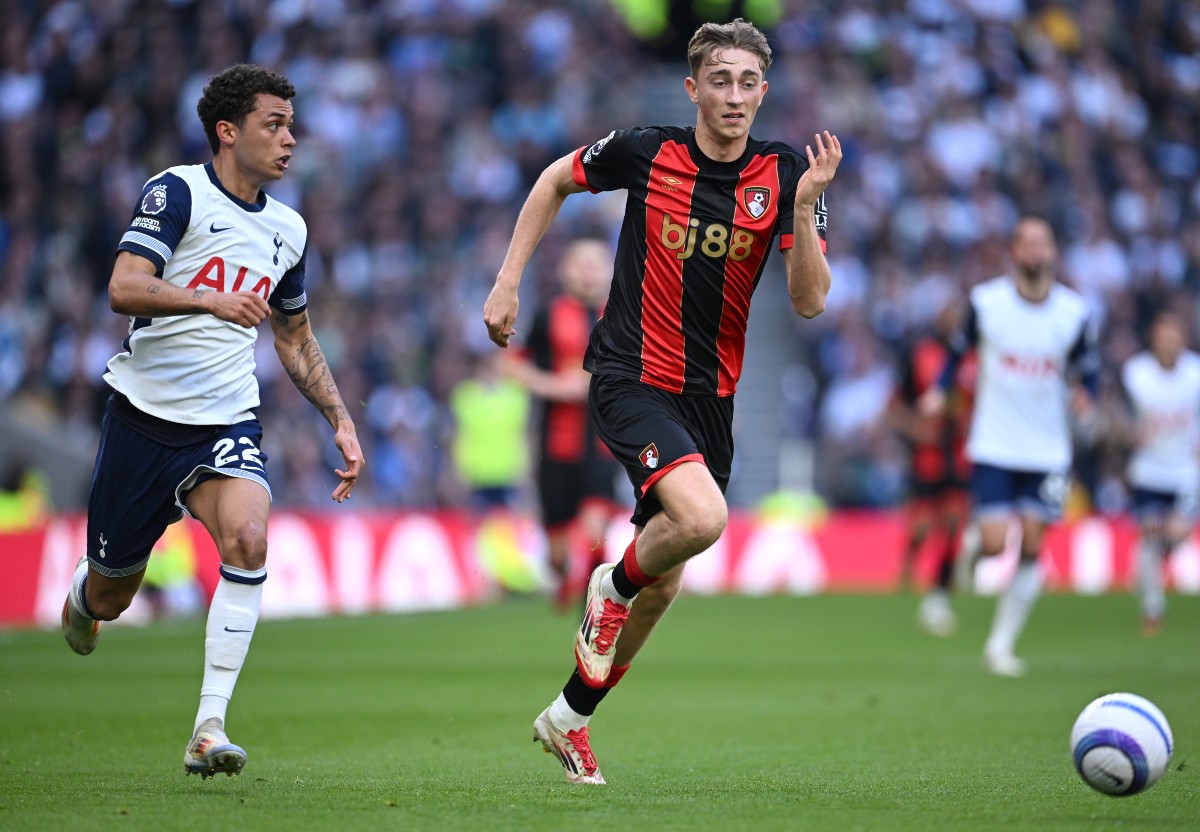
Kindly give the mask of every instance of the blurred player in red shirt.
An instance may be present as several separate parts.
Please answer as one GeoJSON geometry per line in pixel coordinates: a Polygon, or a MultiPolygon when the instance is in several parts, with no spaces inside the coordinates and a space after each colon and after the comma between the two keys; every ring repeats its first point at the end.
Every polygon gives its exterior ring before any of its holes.
{"type": "Polygon", "coordinates": [[[615,483],[619,470],[615,460],[598,438],[586,404],[590,375],[582,365],[592,330],[602,311],[612,277],[613,251],[603,240],[583,238],[570,243],[559,262],[557,271],[564,291],[536,313],[523,352],[506,361],[503,369],[542,401],[536,468],[542,522],[546,533],[550,566],[558,579],[557,605],[564,610],[584,584],[572,582],[571,531],[576,524],[588,542],[587,558],[580,558],[588,574],[605,559],[604,539],[608,522],[615,509],[615,483]]]}
{"type": "Polygon", "coordinates": [[[907,516],[908,530],[901,568],[901,585],[911,585],[917,557],[932,534],[939,551],[935,581],[923,598],[918,613],[919,625],[934,635],[949,636],[958,622],[948,600],[955,562],[969,507],[970,464],[964,450],[970,419],[976,368],[973,354],[960,362],[944,413],[930,416],[918,412],[917,401],[942,375],[949,353],[949,340],[961,325],[962,309],[958,302],[950,301],[936,316],[933,333],[916,341],[904,357],[903,375],[891,406],[891,420],[910,447],[910,483],[907,516]]]}

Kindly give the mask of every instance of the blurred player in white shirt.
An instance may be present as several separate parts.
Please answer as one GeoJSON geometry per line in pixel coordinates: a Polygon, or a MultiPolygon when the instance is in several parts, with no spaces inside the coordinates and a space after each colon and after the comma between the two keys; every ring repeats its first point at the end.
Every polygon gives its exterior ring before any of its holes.
{"type": "Polygon", "coordinates": [[[973,464],[972,487],[973,509],[980,533],[980,555],[991,556],[1002,553],[1011,516],[1016,513],[1021,519],[1020,559],[1012,582],[1000,599],[984,652],[985,668],[997,675],[1020,676],[1025,664],[1014,655],[1015,644],[1040,593],[1042,579],[1038,562],[1047,525],[1060,517],[1068,488],[1072,453],[1070,426],[1071,410],[1080,418],[1089,416],[1097,382],[1098,356],[1083,297],[1056,281],[1057,249],[1049,223],[1027,215],[1018,222],[1009,248],[1014,272],[977,285],[971,292],[964,335],[955,345],[940,382],[921,398],[923,412],[940,412],[960,358],[973,345],[978,351],[978,381],[966,453],[973,464]],[[1068,381],[1071,372],[1078,376],[1080,388],[1068,381]]]}
{"type": "MultiPolygon", "coordinates": [[[[147,182],[119,247],[107,292],[113,311],[130,317],[129,335],[104,375],[113,392],[107,403],[89,498],[87,553],[77,567],[62,613],[63,634],[73,651],[86,655],[96,649],[102,621],[115,620],[128,608],[140,586],[152,548],[169,524],[189,514],[205,526],[221,555],[220,577],[209,608],[200,701],[193,732],[184,752],[184,771],[204,777],[239,774],[247,755],[225,735],[226,710],[256,627],[266,573],[267,523],[271,494],[262,441],[254,353],[258,325],[269,317],[277,355],[296,387],[326,417],[345,463],[331,497],[339,503],[348,498],[364,464],[355,429],[310,325],[304,285],[307,228],[298,213],[267,196],[261,187],[284,176],[294,149],[292,87],[286,78],[253,65],[235,65],[211,78],[196,108],[215,158],[209,164],[172,167],[147,182]]],[[[118,759],[126,752],[105,747],[105,755],[118,759]]],[[[112,702],[114,714],[129,706],[112,702]]]]}
{"type": "Polygon", "coordinates": [[[1163,573],[1164,562],[1170,552],[1190,535],[1196,519],[1197,489],[1200,484],[1200,355],[1186,348],[1188,331],[1182,319],[1174,312],[1164,310],[1155,317],[1149,333],[1149,349],[1130,358],[1122,367],[1121,380],[1134,416],[1133,451],[1126,471],[1139,528],[1137,555],[1137,587],[1145,634],[1155,634],[1161,629],[1166,609],[1163,573]]]}

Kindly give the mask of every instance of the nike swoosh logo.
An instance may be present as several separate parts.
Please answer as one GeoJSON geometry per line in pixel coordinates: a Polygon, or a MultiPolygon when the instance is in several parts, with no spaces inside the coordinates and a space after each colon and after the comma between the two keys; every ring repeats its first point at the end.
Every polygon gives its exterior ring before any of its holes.
{"type": "Polygon", "coordinates": [[[213,222],[210,226],[210,232],[216,234],[233,228],[233,226],[230,226],[218,228],[213,222]]]}
{"type": "Polygon", "coordinates": [[[233,633],[248,633],[253,631],[246,629],[232,629],[225,625],[224,629],[226,632],[233,633]]]}

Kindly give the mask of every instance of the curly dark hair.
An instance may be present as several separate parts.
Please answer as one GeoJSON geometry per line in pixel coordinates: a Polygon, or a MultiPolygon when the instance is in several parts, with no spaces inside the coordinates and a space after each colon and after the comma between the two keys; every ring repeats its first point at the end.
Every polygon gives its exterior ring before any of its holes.
{"type": "Polygon", "coordinates": [[[255,107],[258,94],[274,95],[288,101],[295,96],[295,89],[286,77],[252,64],[236,64],[211,77],[197,105],[197,111],[213,153],[217,153],[220,145],[216,132],[216,126],[219,121],[228,121],[240,127],[244,126],[245,118],[255,107]]]}

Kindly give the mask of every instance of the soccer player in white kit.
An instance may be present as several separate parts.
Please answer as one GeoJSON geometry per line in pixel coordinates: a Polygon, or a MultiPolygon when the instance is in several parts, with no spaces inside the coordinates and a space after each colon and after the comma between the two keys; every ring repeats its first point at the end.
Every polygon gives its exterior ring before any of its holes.
{"type": "Polygon", "coordinates": [[[977,346],[978,368],[976,402],[968,437],[967,454],[973,465],[972,486],[973,509],[980,533],[980,555],[990,556],[1002,553],[1010,518],[1014,512],[1021,518],[1020,558],[1014,577],[998,603],[984,653],[985,668],[1000,676],[1020,676],[1025,667],[1013,650],[1040,592],[1042,579],[1038,561],[1047,524],[1060,517],[1068,488],[1072,454],[1070,410],[1083,419],[1089,415],[1096,388],[1099,357],[1085,302],[1081,295],[1056,281],[1057,249],[1049,223],[1027,215],[1018,222],[1009,249],[1014,273],[983,282],[972,289],[966,324],[939,383],[924,395],[920,408],[928,413],[940,410],[959,359],[970,346],[977,346]],[[1073,370],[1079,382],[1078,388],[1068,379],[1073,370]]]}
{"type": "Polygon", "coordinates": [[[1195,523],[1200,470],[1200,354],[1187,349],[1187,327],[1176,313],[1163,310],[1152,321],[1148,341],[1149,349],[1130,358],[1122,367],[1121,382],[1134,414],[1133,449],[1126,474],[1139,527],[1137,554],[1137,590],[1142,614],[1143,632],[1151,636],[1161,630],[1166,610],[1163,573],[1164,561],[1172,550],[1189,536],[1195,523]]]}
{"type": "Polygon", "coordinates": [[[256,626],[266,573],[267,521],[271,497],[257,414],[259,392],[254,373],[255,327],[269,315],[277,354],[296,387],[328,420],[345,464],[331,498],[340,503],[349,497],[364,463],[355,428],[310,326],[303,285],[308,229],[299,214],[263,193],[262,186],[283,176],[293,152],[293,87],[284,77],[252,65],[235,65],[212,77],[196,108],[215,157],[209,164],[172,167],[148,181],[119,247],[108,290],[114,312],[130,316],[129,334],[104,377],[113,390],[106,407],[89,499],[86,557],[80,561],[63,608],[62,631],[72,650],[87,655],[96,647],[102,622],[116,619],[129,606],[142,581],[152,547],[168,525],[187,513],[202,523],[215,542],[221,559],[220,578],[208,613],[203,681],[193,733],[183,754],[186,774],[240,774],[247,754],[224,734],[226,709],[256,626]]]}

